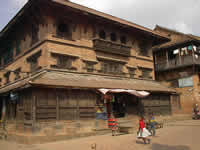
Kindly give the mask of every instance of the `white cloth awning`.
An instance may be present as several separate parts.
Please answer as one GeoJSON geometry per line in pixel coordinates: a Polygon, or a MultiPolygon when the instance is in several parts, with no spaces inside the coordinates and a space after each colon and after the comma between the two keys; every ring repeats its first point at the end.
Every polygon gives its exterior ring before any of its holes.
{"type": "Polygon", "coordinates": [[[106,95],[105,94],[110,92],[111,93],[128,93],[136,96],[142,98],[147,96],[151,94],[150,93],[146,91],[139,91],[133,90],[119,89],[98,89],[98,92],[99,90],[102,94],[106,95]]]}

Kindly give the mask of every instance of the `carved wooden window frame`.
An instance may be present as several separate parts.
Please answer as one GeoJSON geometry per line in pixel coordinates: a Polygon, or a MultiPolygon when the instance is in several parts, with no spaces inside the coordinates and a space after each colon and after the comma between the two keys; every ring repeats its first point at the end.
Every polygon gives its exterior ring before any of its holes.
{"type": "Polygon", "coordinates": [[[127,44],[127,37],[125,36],[120,36],[120,42],[123,44],[127,44]]]}
{"type": "Polygon", "coordinates": [[[154,69],[149,68],[139,67],[140,71],[141,69],[142,75],[139,77],[146,79],[152,79],[152,75],[151,74],[153,70],[154,69]]]}
{"type": "Polygon", "coordinates": [[[38,42],[39,40],[39,24],[32,24],[31,27],[31,45],[32,45],[38,42]]]}
{"type": "Polygon", "coordinates": [[[138,47],[139,45],[139,55],[149,57],[149,48],[148,41],[146,40],[140,40],[139,43],[138,47]]]}
{"type": "Polygon", "coordinates": [[[113,32],[111,33],[110,34],[110,39],[112,42],[116,42],[117,40],[117,34],[113,32]]]}
{"type": "Polygon", "coordinates": [[[20,74],[21,72],[21,67],[17,69],[14,71],[15,76],[15,80],[17,80],[21,78],[20,74]]]}
{"type": "Polygon", "coordinates": [[[72,70],[76,70],[76,67],[73,66],[73,62],[78,58],[78,56],[66,55],[68,54],[54,53],[52,52],[51,54],[53,58],[55,58],[57,62],[56,61],[56,65],[51,65],[52,68],[59,69],[65,69],[72,70]]]}
{"type": "Polygon", "coordinates": [[[105,40],[106,38],[106,32],[104,30],[100,30],[99,32],[99,36],[100,38],[105,40]]]}
{"type": "Polygon", "coordinates": [[[39,58],[42,54],[41,55],[41,50],[39,51],[27,58],[27,62],[30,64],[30,68],[31,72],[36,71],[41,68],[39,65],[38,58],[39,60],[39,58]]]}
{"type": "Polygon", "coordinates": [[[107,74],[118,74],[118,75],[123,73],[123,67],[124,65],[123,64],[118,62],[110,61],[104,60],[106,61],[100,61],[101,65],[101,72],[107,74]]]}
{"type": "Polygon", "coordinates": [[[129,72],[130,78],[135,78],[137,68],[135,67],[133,67],[127,66],[127,68],[129,72]]]}
{"type": "Polygon", "coordinates": [[[57,23],[56,26],[56,37],[69,40],[72,40],[72,30],[73,30],[69,23],[66,23],[65,21],[61,21],[57,23]],[[61,25],[62,27],[62,29],[61,29],[61,25]],[[60,31],[62,30],[63,30],[64,31],[60,31]]]}
{"type": "Polygon", "coordinates": [[[95,66],[98,62],[90,60],[83,60],[83,61],[85,64],[84,70],[85,68],[87,71],[88,72],[94,72],[95,70],[95,66]]]}
{"type": "Polygon", "coordinates": [[[5,80],[5,84],[6,84],[10,83],[10,76],[11,72],[9,71],[4,74],[5,80]]]}

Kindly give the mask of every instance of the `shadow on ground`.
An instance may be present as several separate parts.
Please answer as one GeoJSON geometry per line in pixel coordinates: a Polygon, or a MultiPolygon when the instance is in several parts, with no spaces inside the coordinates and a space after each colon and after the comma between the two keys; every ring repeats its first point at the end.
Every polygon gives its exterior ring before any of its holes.
{"type": "Polygon", "coordinates": [[[166,145],[156,144],[152,144],[152,150],[189,150],[191,149],[187,146],[172,146],[166,145]]]}
{"type": "Polygon", "coordinates": [[[145,143],[141,140],[140,142],[140,140],[136,140],[136,143],[139,144],[143,144],[145,143]]]}

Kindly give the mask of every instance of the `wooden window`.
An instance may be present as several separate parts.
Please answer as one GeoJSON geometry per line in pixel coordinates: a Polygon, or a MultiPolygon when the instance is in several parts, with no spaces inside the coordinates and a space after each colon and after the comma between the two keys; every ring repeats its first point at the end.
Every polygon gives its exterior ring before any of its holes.
{"type": "Polygon", "coordinates": [[[14,71],[15,76],[15,80],[21,79],[20,78],[20,76],[21,68],[19,68],[14,71]]]}
{"type": "Polygon", "coordinates": [[[99,37],[102,39],[106,39],[106,34],[104,30],[101,30],[99,33],[99,37]]]}
{"type": "Polygon", "coordinates": [[[180,96],[181,95],[171,95],[171,104],[173,109],[181,109],[180,96]]]}
{"type": "Polygon", "coordinates": [[[62,38],[70,40],[72,39],[72,34],[70,30],[69,25],[65,23],[59,23],[57,26],[57,32],[56,33],[59,38],[62,38]]]}
{"type": "Polygon", "coordinates": [[[38,60],[41,55],[41,51],[40,51],[27,58],[27,62],[30,64],[30,68],[31,72],[36,71],[41,68],[40,67],[38,64],[38,60]]]}
{"type": "Polygon", "coordinates": [[[149,49],[148,42],[145,40],[141,40],[139,43],[139,47],[140,49],[139,54],[143,56],[148,56],[149,55],[149,51],[148,53],[149,49]]]}
{"type": "Polygon", "coordinates": [[[126,44],[127,42],[127,38],[125,36],[121,36],[120,39],[120,40],[122,44],[126,44]]]}
{"type": "Polygon", "coordinates": [[[6,50],[6,51],[3,56],[3,60],[5,66],[6,65],[12,61],[13,59],[13,49],[10,45],[6,50]]]}
{"type": "Polygon", "coordinates": [[[115,62],[108,62],[104,61],[106,62],[101,62],[101,71],[104,73],[116,74],[114,73],[118,74],[121,74],[122,72],[123,65],[115,62]]]}
{"type": "Polygon", "coordinates": [[[52,53],[52,56],[56,58],[57,60],[57,64],[56,65],[52,65],[52,68],[65,69],[76,69],[76,68],[72,66],[72,64],[74,60],[75,59],[77,59],[75,57],[62,54],[56,54],[52,53]]]}
{"type": "Polygon", "coordinates": [[[117,41],[117,37],[115,33],[111,33],[110,35],[111,41],[115,41],[113,42],[117,41]]]}
{"type": "Polygon", "coordinates": [[[5,84],[11,83],[10,82],[10,71],[8,71],[8,72],[4,74],[5,80],[5,84]]]}
{"type": "Polygon", "coordinates": [[[32,45],[39,41],[38,33],[39,31],[39,25],[33,24],[32,23],[31,34],[31,40],[32,38],[31,45],[32,45]]]}
{"type": "Polygon", "coordinates": [[[20,54],[21,49],[20,48],[20,40],[17,40],[16,43],[16,56],[20,54]]]}
{"type": "Polygon", "coordinates": [[[152,74],[151,76],[152,70],[153,69],[147,68],[140,68],[140,69],[142,72],[141,78],[150,79],[152,79],[152,74]]]}
{"type": "Polygon", "coordinates": [[[57,65],[61,68],[65,68],[70,69],[72,65],[72,59],[70,59],[70,58],[66,56],[60,55],[58,59],[57,65]]]}
{"type": "Polygon", "coordinates": [[[130,78],[134,78],[135,76],[135,74],[136,68],[128,68],[129,72],[130,78]]]}
{"type": "Polygon", "coordinates": [[[94,65],[98,62],[88,61],[84,61],[85,63],[85,68],[87,71],[88,72],[93,72],[95,68],[94,69],[94,65]]]}
{"type": "Polygon", "coordinates": [[[179,87],[178,80],[172,80],[174,81],[170,81],[170,86],[176,88],[178,88],[179,87]]]}

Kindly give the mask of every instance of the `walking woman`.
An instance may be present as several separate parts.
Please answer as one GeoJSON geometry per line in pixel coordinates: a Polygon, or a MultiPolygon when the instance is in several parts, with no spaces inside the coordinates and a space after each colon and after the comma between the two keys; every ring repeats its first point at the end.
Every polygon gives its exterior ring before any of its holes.
{"type": "Polygon", "coordinates": [[[138,138],[143,140],[144,142],[144,144],[150,144],[150,139],[148,138],[151,134],[145,127],[144,117],[141,117],[140,122],[139,120],[139,124],[138,137],[137,135],[138,138]]]}

